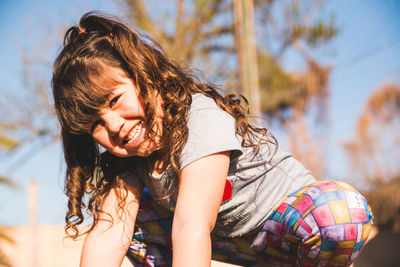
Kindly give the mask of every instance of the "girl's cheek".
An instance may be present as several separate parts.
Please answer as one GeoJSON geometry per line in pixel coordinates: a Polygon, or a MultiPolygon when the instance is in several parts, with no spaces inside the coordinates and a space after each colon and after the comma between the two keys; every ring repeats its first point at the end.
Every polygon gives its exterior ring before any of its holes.
{"type": "Polygon", "coordinates": [[[98,130],[92,134],[94,140],[98,143],[103,146],[103,147],[107,145],[107,143],[105,142],[107,139],[106,133],[105,132],[101,130],[98,130]]]}

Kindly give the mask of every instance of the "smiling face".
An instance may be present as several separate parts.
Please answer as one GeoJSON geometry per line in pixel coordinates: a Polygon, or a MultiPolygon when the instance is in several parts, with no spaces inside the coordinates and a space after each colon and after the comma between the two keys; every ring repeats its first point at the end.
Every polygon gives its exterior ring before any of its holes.
{"type": "MultiPolygon", "coordinates": [[[[96,142],[113,154],[119,157],[124,157],[137,156],[146,157],[152,154],[158,147],[157,137],[151,139],[146,128],[146,116],[143,104],[139,95],[139,91],[136,87],[131,79],[127,77],[123,72],[117,69],[111,69],[121,82],[112,89],[104,107],[100,109],[91,128],[91,134],[96,142]]],[[[156,115],[155,129],[159,137],[161,134],[161,117],[156,115]]],[[[159,105],[156,112],[161,115],[161,101],[158,101],[159,105]]]]}

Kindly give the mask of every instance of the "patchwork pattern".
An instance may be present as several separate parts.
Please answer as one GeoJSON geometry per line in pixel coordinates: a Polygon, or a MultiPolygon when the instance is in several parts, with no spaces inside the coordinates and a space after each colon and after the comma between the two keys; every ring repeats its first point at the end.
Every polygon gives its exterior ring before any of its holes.
{"type": "Polygon", "coordinates": [[[334,181],[327,182],[317,182],[302,188],[286,197],[278,206],[266,222],[262,230],[255,238],[251,245],[253,249],[262,254],[265,259],[270,262],[274,261],[280,262],[290,259],[294,265],[296,263],[302,266],[349,266],[359,254],[365,243],[371,229],[372,215],[365,198],[352,187],[346,183],[334,181]],[[267,253],[273,250],[279,251],[282,255],[267,253]],[[291,242],[288,250],[287,240],[291,242]]]}
{"type": "MultiPolygon", "coordinates": [[[[317,182],[299,189],[282,200],[267,220],[260,232],[252,235],[230,238],[223,238],[212,235],[212,256],[214,260],[246,266],[291,266],[295,265],[306,266],[347,266],[354,262],[365,244],[371,229],[372,215],[365,198],[352,187],[346,183],[334,181],[317,182]]],[[[171,234],[173,214],[157,205],[146,192],[144,192],[137,218],[138,229],[135,233],[127,255],[130,260],[137,266],[172,266],[171,234]]]]}

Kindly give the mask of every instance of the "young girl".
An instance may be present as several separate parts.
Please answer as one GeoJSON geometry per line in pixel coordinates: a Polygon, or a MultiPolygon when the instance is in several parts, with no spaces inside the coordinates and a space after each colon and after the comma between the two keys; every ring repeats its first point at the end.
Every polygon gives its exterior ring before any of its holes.
{"type": "Polygon", "coordinates": [[[74,239],[81,234],[78,227],[84,220],[83,211],[87,210],[93,221],[85,240],[81,257],[81,266],[119,266],[125,255],[137,266],[210,266],[211,259],[248,266],[346,266],[351,264],[359,254],[370,232],[372,216],[365,198],[349,185],[334,181],[316,182],[312,175],[288,153],[280,151],[275,140],[266,129],[258,127],[249,121],[246,99],[237,94],[222,96],[214,86],[200,82],[174,62],[149,38],[110,18],[90,13],[82,17],[78,26],[71,27],[66,33],[63,48],[55,62],[52,84],[56,110],[60,123],[65,160],[67,165],[65,191],[69,199],[66,220],[66,232],[74,239]]]}

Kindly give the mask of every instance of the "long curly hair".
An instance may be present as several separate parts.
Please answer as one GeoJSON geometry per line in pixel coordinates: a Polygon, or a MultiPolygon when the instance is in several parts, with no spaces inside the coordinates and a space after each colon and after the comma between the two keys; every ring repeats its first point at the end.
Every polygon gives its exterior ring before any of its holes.
{"type": "Polygon", "coordinates": [[[121,190],[121,207],[126,197],[126,185],[120,175],[138,160],[137,157],[127,158],[119,158],[106,152],[101,154],[101,150],[90,134],[90,127],[97,113],[104,105],[110,94],[110,90],[119,83],[118,77],[106,69],[110,67],[121,69],[132,80],[139,90],[139,96],[143,102],[146,115],[145,127],[149,130],[149,138],[155,138],[157,134],[154,130],[157,103],[153,96],[159,94],[163,101],[162,133],[159,137],[159,147],[163,152],[163,161],[171,165],[179,175],[179,156],[188,138],[187,117],[193,94],[200,93],[213,99],[219,107],[236,119],[236,133],[242,137],[242,146],[255,148],[262,142],[277,143],[265,128],[258,127],[251,123],[248,117],[248,102],[241,94],[221,95],[217,87],[211,84],[200,82],[191,72],[184,69],[167,57],[159,45],[149,37],[132,29],[115,19],[91,12],[83,15],[78,25],[69,28],[65,34],[63,47],[54,64],[52,86],[56,112],[61,126],[61,134],[66,165],[65,192],[69,200],[65,229],[68,236],[74,239],[80,235],[78,227],[84,220],[83,212],[86,210],[93,220],[90,230],[96,225],[103,201],[113,186],[121,190]]]}

